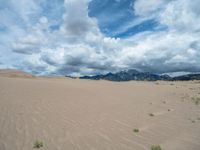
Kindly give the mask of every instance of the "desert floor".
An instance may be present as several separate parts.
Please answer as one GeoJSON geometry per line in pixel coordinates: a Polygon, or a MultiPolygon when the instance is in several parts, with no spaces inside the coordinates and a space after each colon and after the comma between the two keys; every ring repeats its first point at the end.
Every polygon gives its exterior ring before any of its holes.
{"type": "Polygon", "coordinates": [[[43,142],[43,147],[39,149],[50,150],[150,150],[152,145],[159,145],[165,150],[200,150],[200,104],[198,104],[198,97],[200,97],[200,82],[195,81],[187,82],[144,82],[140,81],[122,82],[97,81],[61,78],[43,78],[7,76],[4,75],[0,77],[0,150],[32,150],[35,142],[39,141],[43,142]],[[134,132],[134,129],[139,129],[139,132],[134,132]]]}

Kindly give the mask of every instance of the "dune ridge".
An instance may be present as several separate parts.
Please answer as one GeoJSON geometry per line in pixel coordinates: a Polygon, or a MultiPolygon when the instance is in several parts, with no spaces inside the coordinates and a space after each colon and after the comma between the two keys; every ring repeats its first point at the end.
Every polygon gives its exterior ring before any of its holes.
{"type": "Polygon", "coordinates": [[[20,78],[34,78],[35,76],[31,74],[21,71],[13,69],[0,69],[0,75],[1,77],[5,77],[20,78]]]}

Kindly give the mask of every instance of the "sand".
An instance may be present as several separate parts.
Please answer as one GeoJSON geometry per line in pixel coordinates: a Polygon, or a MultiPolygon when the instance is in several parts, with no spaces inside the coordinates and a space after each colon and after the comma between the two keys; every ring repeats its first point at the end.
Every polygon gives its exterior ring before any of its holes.
{"type": "Polygon", "coordinates": [[[200,83],[195,81],[187,82],[144,82],[140,81],[122,82],[96,81],[62,78],[58,79],[54,78],[28,78],[21,76],[12,76],[8,73],[0,76],[0,150],[32,150],[34,145],[37,140],[43,142],[43,147],[39,149],[50,150],[150,150],[152,145],[159,145],[165,150],[200,150],[200,105],[195,104],[191,97],[200,97],[200,83]],[[132,130],[139,129],[137,133],[132,130]],[[151,112],[154,116],[150,116],[151,112]]]}
{"type": "Polygon", "coordinates": [[[5,77],[16,78],[14,77],[21,78],[34,78],[34,76],[28,73],[16,70],[10,69],[1,69],[0,71],[0,75],[1,77],[5,77]]]}

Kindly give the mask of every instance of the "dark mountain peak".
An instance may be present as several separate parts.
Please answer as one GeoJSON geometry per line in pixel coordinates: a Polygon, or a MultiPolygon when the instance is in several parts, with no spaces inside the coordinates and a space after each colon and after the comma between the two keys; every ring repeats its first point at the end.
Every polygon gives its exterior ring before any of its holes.
{"type": "Polygon", "coordinates": [[[155,74],[140,72],[134,69],[129,69],[131,70],[126,70],[115,73],[109,73],[104,75],[88,76],[79,77],[82,79],[92,79],[97,80],[101,79],[113,81],[122,81],[139,80],[147,80],[152,81],[159,80],[160,78],[160,76],[155,74]]]}
{"type": "Polygon", "coordinates": [[[170,75],[161,75],[155,74],[148,72],[141,72],[134,69],[129,69],[131,70],[126,70],[114,73],[111,73],[111,72],[104,75],[86,76],[80,77],[80,79],[84,79],[101,80],[99,79],[114,81],[123,81],[138,80],[145,81],[143,80],[150,81],[162,80],[171,81],[175,81],[179,80],[181,81],[196,80],[200,80],[200,74],[190,74],[173,77],[168,76],[170,75]]]}

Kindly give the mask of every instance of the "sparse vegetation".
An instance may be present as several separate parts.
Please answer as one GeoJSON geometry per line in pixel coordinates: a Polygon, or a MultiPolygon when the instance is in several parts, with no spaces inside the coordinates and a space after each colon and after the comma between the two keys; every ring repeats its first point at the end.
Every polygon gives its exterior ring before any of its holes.
{"type": "Polygon", "coordinates": [[[163,149],[159,146],[161,145],[152,145],[151,148],[151,150],[161,150],[163,149]]]}
{"type": "Polygon", "coordinates": [[[133,129],[133,132],[137,132],[135,133],[139,132],[139,129],[133,129]]]}
{"type": "Polygon", "coordinates": [[[192,99],[196,105],[199,105],[200,103],[200,97],[192,97],[192,99]]]}
{"type": "Polygon", "coordinates": [[[44,147],[43,142],[39,141],[36,141],[34,144],[33,148],[38,148],[38,149],[43,147],[43,145],[44,147]]]}
{"type": "Polygon", "coordinates": [[[154,117],[152,116],[156,116],[152,113],[149,113],[149,116],[154,117]]]}

